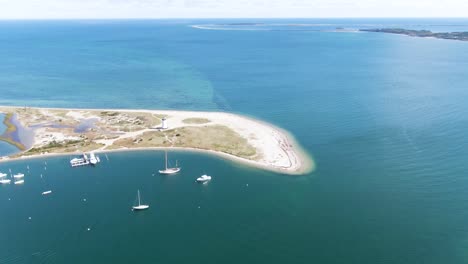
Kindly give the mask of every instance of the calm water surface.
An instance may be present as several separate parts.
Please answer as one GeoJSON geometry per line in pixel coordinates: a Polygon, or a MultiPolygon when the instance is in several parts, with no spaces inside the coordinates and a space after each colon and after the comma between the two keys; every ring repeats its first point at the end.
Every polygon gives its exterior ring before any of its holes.
{"type": "MultiPolygon", "coordinates": [[[[170,153],[184,166],[181,174],[169,177],[152,176],[163,164],[163,152],[112,153],[97,167],[70,169],[67,164],[70,157],[18,161],[0,164],[0,171],[26,172],[25,185],[0,186],[0,263],[128,263],[137,260],[143,263],[259,263],[468,263],[468,136],[468,103],[468,43],[371,33],[339,33],[326,31],[337,27],[358,28],[364,25],[396,25],[440,31],[466,30],[468,20],[451,20],[263,20],[264,23],[309,23],[323,31],[273,30],[200,30],[189,25],[235,22],[240,21],[215,20],[0,22],[0,104],[58,107],[128,108],[217,110],[241,113],[271,122],[289,130],[314,157],[318,169],[310,175],[291,177],[249,168],[211,156],[182,152],[170,153]],[[138,189],[142,190],[143,200],[151,205],[148,211],[136,213],[130,211],[138,189]],[[195,178],[204,172],[215,178],[207,185],[194,184],[195,178]],[[41,192],[52,189],[52,195],[42,197],[41,192]]],[[[0,143],[0,154],[9,153],[8,146],[0,143]]]]}

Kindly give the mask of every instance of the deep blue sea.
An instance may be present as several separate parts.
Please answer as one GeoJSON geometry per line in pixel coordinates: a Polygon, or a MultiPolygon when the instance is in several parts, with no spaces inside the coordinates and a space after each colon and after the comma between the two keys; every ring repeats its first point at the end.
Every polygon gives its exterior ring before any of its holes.
{"type": "MultiPolygon", "coordinates": [[[[325,19],[273,20],[251,19],[247,20],[160,20],[0,21],[0,105],[56,107],[212,110],[240,113],[267,121],[289,130],[314,158],[318,168],[308,175],[293,177],[250,168],[209,155],[186,152],[173,152],[169,154],[183,165],[179,175],[164,178],[155,173],[163,164],[163,153],[154,151],[109,154],[98,167],[70,169],[67,157],[17,161],[0,164],[0,171],[26,172],[25,185],[0,185],[0,263],[354,263],[408,263],[468,263],[468,42],[417,38],[379,33],[333,32],[335,28],[401,27],[439,31],[468,31],[468,19],[325,19]],[[138,188],[151,207],[147,212],[130,212],[138,188]],[[214,177],[208,185],[196,185],[193,180],[205,172],[214,177]],[[212,29],[197,29],[191,25],[204,25],[212,29]],[[40,194],[49,189],[54,192],[46,197],[40,194]]],[[[12,146],[0,142],[0,155],[11,153],[12,146]]]]}

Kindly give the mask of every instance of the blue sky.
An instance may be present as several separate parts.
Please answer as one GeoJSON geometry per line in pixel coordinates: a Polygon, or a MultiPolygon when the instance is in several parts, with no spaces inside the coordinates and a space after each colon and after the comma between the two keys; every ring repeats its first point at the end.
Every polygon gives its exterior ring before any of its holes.
{"type": "Polygon", "coordinates": [[[50,18],[54,19],[67,18],[203,18],[262,17],[468,17],[468,0],[0,0],[0,19],[31,19],[50,18]]]}

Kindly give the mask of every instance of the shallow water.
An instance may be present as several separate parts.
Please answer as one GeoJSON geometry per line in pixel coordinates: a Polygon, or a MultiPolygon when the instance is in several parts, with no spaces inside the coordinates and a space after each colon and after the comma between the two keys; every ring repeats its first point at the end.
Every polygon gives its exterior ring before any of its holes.
{"type": "MultiPolygon", "coordinates": [[[[6,142],[2,141],[0,141],[0,156],[6,156],[17,152],[17,148],[14,146],[6,142]]],[[[7,128],[3,123],[4,118],[5,116],[4,114],[0,114],[0,135],[3,135],[7,128]]]]}
{"type": "Polygon", "coordinates": [[[77,125],[74,130],[75,133],[82,133],[86,132],[90,129],[94,128],[95,126],[94,124],[99,120],[96,118],[91,118],[89,119],[85,119],[80,122],[81,123],[77,125]]]}

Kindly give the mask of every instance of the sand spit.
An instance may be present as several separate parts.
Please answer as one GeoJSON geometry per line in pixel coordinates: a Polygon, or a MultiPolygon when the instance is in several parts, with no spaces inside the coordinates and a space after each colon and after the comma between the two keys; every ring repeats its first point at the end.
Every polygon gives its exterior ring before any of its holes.
{"type": "Polygon", "coordinates": [[[88,151],[102,152],[168,148],[193,150],[207,152],[257,167],[287,174],[303,174],[313,170],[314,165],[312,160],[289,133],[270,124],[240,115],[222,112],[213,112],[154,110],[100,109],[68,109],[13,107],[0,107],[0,112],[7,113],[13,113],[22,126],[34,130],[34,142],[31,148],[11,157],[4,157],[4,160],[32,157],[41,157],[55,155],[66,155],[88,151]]]}

